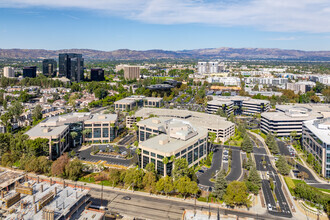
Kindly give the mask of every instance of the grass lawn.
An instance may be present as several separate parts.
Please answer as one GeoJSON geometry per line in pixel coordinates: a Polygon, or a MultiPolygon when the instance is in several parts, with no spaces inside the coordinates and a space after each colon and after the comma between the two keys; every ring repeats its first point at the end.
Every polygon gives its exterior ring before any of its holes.
{"type": "Polygon", "coordinates": [[[240,147],[243,140],[243,137],[240,136],[236,134],[234,136],[230,138],[231,139],[227,141],[223,144],[227,145],[240,147]]]}
{"type": "Polygon", "coordinates": [[[250,131],[259,135],[265,140],[266,140],[267,135],[260,131],[260,129],[253,129],[255,130],[250,130],[250,131]]]}

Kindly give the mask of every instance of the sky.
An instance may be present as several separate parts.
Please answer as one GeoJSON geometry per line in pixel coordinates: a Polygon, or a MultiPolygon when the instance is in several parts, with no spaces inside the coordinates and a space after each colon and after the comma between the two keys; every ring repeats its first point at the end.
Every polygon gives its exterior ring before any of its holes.
{"type": "Polygon", "coordinates": [[[109,51],[119,49],[146,50],[153,49],[176,50],[228,47],[241,48],[273,48],[307,50],[330,50],[330,0],[0,0],[0,48],[47,49],[63,49],[80,48],[109,51]]]}

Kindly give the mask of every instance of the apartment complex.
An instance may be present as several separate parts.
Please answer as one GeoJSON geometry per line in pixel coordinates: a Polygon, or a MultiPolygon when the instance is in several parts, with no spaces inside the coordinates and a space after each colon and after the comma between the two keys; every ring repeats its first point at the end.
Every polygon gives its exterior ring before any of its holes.
{"type": "Polygon", "coordinates": [[[146,106],[144,107],[154,107],[158,108],[162,106],[163,104],[163,100],[162,98],[152,97],[147,97],[143,96],[133,95],[117,101],[115,103],[114,101],[115,109],[116,111],[120,110],[121,111],[130,111],[134,109],[134,108],[146,106]]]}
{"type": "Polygon", "coordinates": [[[139,127],[139,131],[140,135],[144,135],[141,133],[150,129],[157,136],[150,136],[139,143],[139,147],[141,150],[141,164],[144,169],[148,163],[154,163],[157,173],[164,176],[171,175],[173,167],[173,159],[180,158],[186,158],[189,167],[193,166],[199,162],[202,159],[206,157],[208,149],[207,143],[208,135],[207,129],[193,125],[185,120],[177,119],[151,118],[144,121],[139,127]],[[167,163],[163,160],[167,157],[167,163]]]}
{"type": "Polygon", "coordinates": [[[124,78],[128,80],[139,79],[140,77],[140,67],[138,66],[130,66],[126,65],[123,67],[124,73],[124,78]]]}
{"type": "MultiPolygon", "coordinates": [[[[130,124],[129,127],[138,120],[136,119],[146,119],[152,116],[156,116],[166,118],[174,118],[183,119],[195,125],[196,126],[201,127],[206,129],[210,132],[215,133],[217,141],[221,141],[223,143],[229,139],[234,134],[235,130],[235,125],[231,122],[228,121],[224,118],[217,115],[210,115],[208,114],[185,110],[171,109],[147,108],[142,108],[136,112],[134,116],[129,117],[129,120],[126,121],[127,125],[130,124]]],[[[143,141],[152,135],[158,134],[152,131],[154,130],[149,128],[145,130],[145,133],[139,134],[139,141],[143,141]]],[[[144,121],[139,121],[137,124],[138,127],[142,126],[144,121]]],[[[160,130],[156,131],[159,132],[160,130]]]]}
{"type": "Polygon", "coordinates": [[[302,145],[304,149],[311,153],[321,166],[322,168],[322,175],[328,179],[330,176],[330,118],[325,118],[323,119],[316,119],[303,122],[302,131],[302,145]]]}
{"type": "Polygon", "coordinates": [[[274,133],[280,137],[290,136],[291,131],[296,131],[298,135],[302,135],[302,125],[304,121],[315,119],[323,119],[324,115],[330,112],[330,105],[314,104],[295,104],[291,105],[280,105],[276,106],[276,112],[266,112],[261,114],[261,131],[265,133],[270,133],[268,132],[274,133]]]}
{"type": "Polygon", "coordinates": [[[107,143],[113,140],[116,135],[115,127],[117,124],[117,115],[84,113],[71,113],[47,118],[25,133],[32,139],[41,138],[45,138],[49,140],[49,158],[54,160],[61,156],[70,147],[74,147],[81,144],[85,141],[89,143],[107,143]]]}
{"type": "Polygon", "coordinates": [[[8,78],[15,77],[15,72],[13,67],[4,67],[3,69],[4,73],[3,71],[3,76],[8,78]]]}
{"type": "Polygon", "coordinates": [[[219,109],[220,108],[224,111],[229,115],[233,112],[235,115],[239,114],[248,115],[266,112],[270,109],[270,102],[266,100],[263,100],[253,99],[249,97],[237,96],[212,96],[213,100],[208,102],[207,105],[206,111],[207,113],[212,114],[216,113],[219,109]]]}

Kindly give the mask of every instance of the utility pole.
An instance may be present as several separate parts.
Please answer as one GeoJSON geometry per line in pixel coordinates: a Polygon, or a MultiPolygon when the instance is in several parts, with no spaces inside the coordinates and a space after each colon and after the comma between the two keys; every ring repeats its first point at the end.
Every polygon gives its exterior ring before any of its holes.
{"type": "Polygon", "coordinates": [[[103,193],[103,182],[101,180],[101,207],[102,207],[103,193]]]}

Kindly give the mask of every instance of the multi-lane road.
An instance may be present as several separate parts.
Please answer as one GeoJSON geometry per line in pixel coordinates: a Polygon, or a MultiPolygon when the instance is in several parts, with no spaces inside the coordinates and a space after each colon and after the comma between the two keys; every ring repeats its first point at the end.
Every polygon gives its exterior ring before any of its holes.
{"type": "Polygon", "coordinates": [[[276,216],[289,217],[293,217],[288,203],[284,195],[282,188],[282,184],[279,178],[275,169],[272,165],[269,157],[266,153],[265,145],[261,141],[258,142],[259,148],[254,148],[254,154],[256,165],[257,170],[261,172],[263,177],[266,176],[262,181],[262,189],[264,196],[267,208],[269,213],[276,216]],[[268,178],[271,178],[274,182],[274,190],[271,189],[270,184],[268,178]],[[274,194],[277,200],[277,204],[275,201],[274,194]],[[268,177],[267,174],[265,174],[268,173],[268,177]]]}
{"type": "MultiPolygon", "coordinates": [[[[218,208],[214,206],[210,206],[207,203],[203,204],[197,203],[195,207],[194,202],[189,202],[182,200],[176,200],[168,199],[158,196],[147,196],[136,193],[131,193],[126,191],[119,192],[116,190],[103,189],[103,196],[102,205],[107,207],[108,212],[123,213],[130,216],[137,218],[152,219],[162,220],[163,219],[181,219],[184,210],[193,210],[208,211],[210,207],[210,212],[217,212],[218,208]]],[[[278,217],[267,214],[255,214],[251,212],[241,211],[234,209],[220,208],[220,214],[230,214],[238,216],[240,218],[244,218],[244,217],[256,219],[279,219],[278,217]]],[[[101,191],[99,188],[92,188],[90,192],[91,199],[94,205],[100,205],[101,191]]]]}

